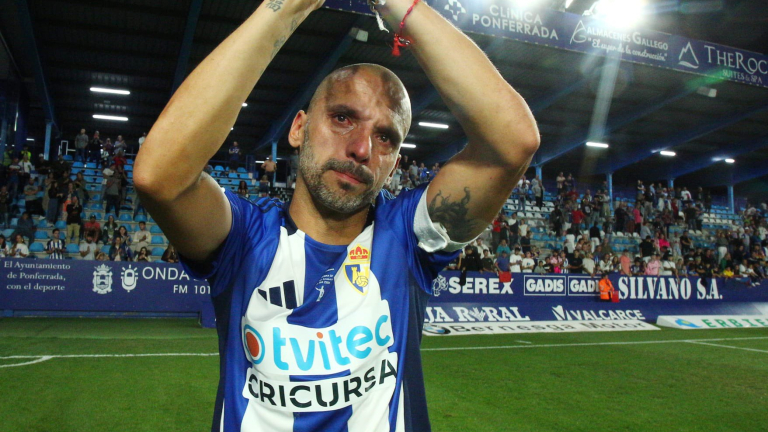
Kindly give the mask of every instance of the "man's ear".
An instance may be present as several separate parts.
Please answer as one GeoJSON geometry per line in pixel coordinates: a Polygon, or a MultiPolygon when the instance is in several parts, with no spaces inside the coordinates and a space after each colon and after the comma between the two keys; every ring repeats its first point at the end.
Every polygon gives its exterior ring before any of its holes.
{"type": "Polygon", "coordinates": [[[289,144],[294,148],[300,149],[301,145],[303,144],[306,131],[306,128],[308,124],[308,115],[301,109],[296,115],[293,121],[289,131],[288,138],[289,144]]]}

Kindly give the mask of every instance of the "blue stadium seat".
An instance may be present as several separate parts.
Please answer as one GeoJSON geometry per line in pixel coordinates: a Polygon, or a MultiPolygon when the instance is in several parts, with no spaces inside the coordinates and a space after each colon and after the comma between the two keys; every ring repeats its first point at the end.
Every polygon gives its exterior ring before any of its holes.
{"type": "Polygon", "coordinates": [[[132,220],[132,215],[128,213],[123,213],[119,216],[119,220],[122,221],[127,222],[131,222],[132,220]]]}
{"type": "Polygon", "coordinates": [[[72,156],[67,154],[68,155],[64,155],[63,159],[66,161],[73,161],[73,157],[72,156]]]}
{"type": "Polygon", "coordinates": [[[101,252],[102,252],[106,254],[110,254],[109,253],[111,246],[112,245],[104,245],[103,247],[102,245],[101,252]]]}
{"type": "Polygon", "coordinates": [[[134,231],[133,226],[134,225],[128,224],[124,225],[121,226],[125,226],[126,230],[128,233],[132,233],[134,231]]]}
{"type": "Polygon", "coordinates": [[[159,226],[157,225],[155,225],[150,228],[150,233],[155,234],[161,234],[163,233],[159,226]]]}
{"type": "Polygon", "coordinates": [[[248,180],[250,179],[249,174],[245,173],[240,173],[239,176],[240,179],[244,180],[248,180]]]}
{"type": "Polygon", "coordinates": [[[72,174],[76,174],[80,172],[81,170],[81,168],[72,168],[71,171],[72,174]]]}
{"type": "Polygon", "coordinates": [[[156,248],[152,248],[151,255],[151,256],[162,257],[163,253],[164,253],[164,249],[160,247],[154,247],[156,248]]]}
{"type": "Polygon", "coordinates": [[[97,169],[97,164],[92,162],[87,162],[89,163],[86,163],[85,167],[89,169],[97,169]]]}
{"type": "Polygon", "coordinates": [[[128,165],[132,165],[134,164],[134,160],[132,159],[128,159],[127,162],[128,165]]]}
{"type": "Polygon", "coordinates": [[[36,242],[29,246],[29,251],[35,253],[44,252],[45,250],[45,246],[41,243],[36,242]]]}
{"type": "Polygon", "coordinates": [[[133,165],[125,165],[124,167],[125,171],[129,172],[132,171],[133,171],[133,165]]]}
{"type": "Polygon", "coordinates": [[[246,169],[242,167],[238,167],[240,168],[237,168],[237,173],[247,173],[246,169]]]}
{"type": "Polygon", "coordinates": [[[219,165],[217,165],[214,167],[214,171],[223,171],[225,170],[223,166],[219,165]]]}
{"type": "Polygon", "coordinates": [[[83,171],[83,175],[86,176],[93,176],[97,175],[97,170],[90,169],[86,169],[83,171]]]}
{"type": "MultiPolygon", "coordinates": [[[[2,231],[3,236],[8,240],[13,233],[14,231],[14,229],[10,228],[2,231]]],[[[7,242],[10,243],[12,242],[7,242]]]]}
{"type": "Polygon", "coordinates": [[[74,254],[80,253],[79,252],[79,247],[77,244],[71,243],[67,245],[66,248],[67,253],[74,254]]]}
{"type": "Polygon", "coordinates": [[[45,231],[36,231],[35,234],[35,239],[41,239],[45,240],[49,239],[49,236],[47,232],[45,231]]]}
{"type": "Polygon", "coordinates": [[[152,236],[151,244],[156,245],[160,245],[165,244],[164,240],[162,236],[152,236]]]}
{"type": "Polygon", "coordinates": [[[147,217],[142,214],[138,214],[134,220],[136,222],[145,222],[147,221],[147,217]]]}
{"type": "Polygon", "coordinates": [[[48,227],[48,223],[46,219],[42,219],[44,220],[39,221],[37,225],[38,228],[46,228],[48,227]]]}
{"type": "Polygon", "coordinates": [[[74,169],[75,168],[83,168],[84,166],[83,162],[79,161],[75,161],[77,162],[73,162],[72,166],[73,170],[71,171],[75,172],[74,169]]]}

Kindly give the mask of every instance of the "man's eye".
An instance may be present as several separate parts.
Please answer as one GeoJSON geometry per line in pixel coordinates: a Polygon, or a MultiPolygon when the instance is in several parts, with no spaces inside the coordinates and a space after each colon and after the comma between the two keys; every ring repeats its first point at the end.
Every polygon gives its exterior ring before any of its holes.
{"type": "Polygon", "coordinates": [[[334,119],[342,123],[346,122],[348,119],[348,117],[346,115],[342,114],[336,114],[334,117],[334,119]]]}

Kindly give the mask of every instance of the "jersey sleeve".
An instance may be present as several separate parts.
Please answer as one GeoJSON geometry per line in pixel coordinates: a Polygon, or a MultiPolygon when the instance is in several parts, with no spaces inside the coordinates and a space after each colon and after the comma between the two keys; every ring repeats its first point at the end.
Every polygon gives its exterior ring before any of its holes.
{"type": "Polygon", "coordinates": [[[243,262],[243,257],[249,245],[257,244],[263,237],[263,213],[252,203],[240,197],[228,190],[222,190],[229,202],[232,215],[232,223],[228,236],[209,261],[202,263],[193,262],[180,255],[180,261],[184,269],[192,276],[199,279],[205,279],[209,281],[211,286],[211,296],[216,296],[227,290],[232,284],[233,277],[239,273],[239,268],[243,262]]]}
{"type": "Polygon", "coordinates": [[[420,287],[428,294],[432,295],[432,282],[437,276],[440,271],[459,255],[459,251],[466,243],[452,242],[443,225],[433,223],[429,217],[426,196],[428,185],[423,185],[415,189],[402,192],[395,201],[400,201],[408,251],[412,258],[408,260],[408,264],[420,287]]]}

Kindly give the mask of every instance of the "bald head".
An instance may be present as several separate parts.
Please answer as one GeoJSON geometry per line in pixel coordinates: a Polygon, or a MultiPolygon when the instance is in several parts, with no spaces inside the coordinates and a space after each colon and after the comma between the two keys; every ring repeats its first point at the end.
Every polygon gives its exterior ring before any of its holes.
{"type": "Polygon", "coordinates": [[[313,110],[317,108],[319,103],[332,99],[338,92],[342,92],[356,79],[365,79],[376,81],[382,92],[388,108],[402,120],[406,135],[411,123],[411,108],[409,96],[402,82],[391,70],[379,65],[366,63],[350,65],[337,69],[326,76],[316,90],[310,102],[308,114],[312,115],[313,110]]]}

